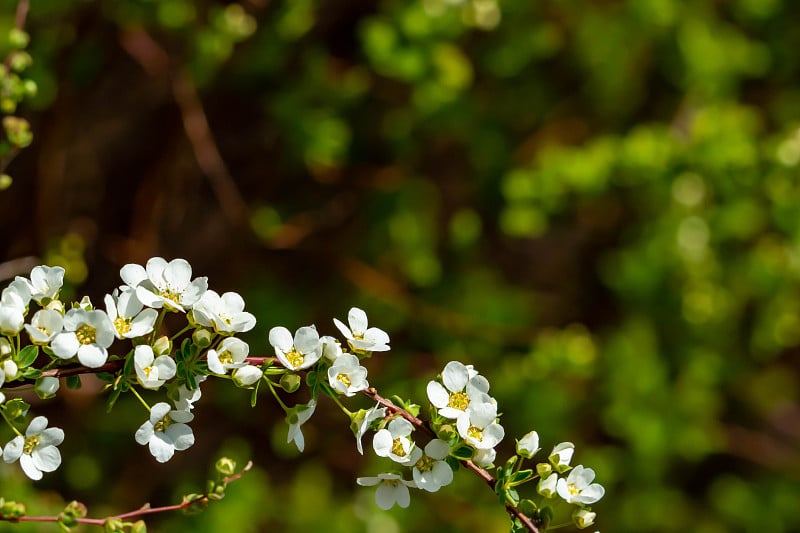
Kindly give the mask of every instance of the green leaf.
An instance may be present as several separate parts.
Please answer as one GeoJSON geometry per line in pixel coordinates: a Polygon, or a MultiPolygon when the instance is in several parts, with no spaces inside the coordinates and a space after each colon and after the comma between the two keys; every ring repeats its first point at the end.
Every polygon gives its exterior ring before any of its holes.
{"type": "Polygon", "coordinates": [[[82,384],[80,376],[76,375],[66,377],[66,384],[67,388],[76,390],[82,388],[82,384]]]}
{"type": "Polygon", "coordinates": [[[533,472],[531,469],[527,469],[516,472],[510,477],[509,482],[512,486],[518,485],[526,482],[533,477],[533,472]]]}
{"type": "Polygon", "coordinates": [[[450,455],[455,458],[459,460],[470,460],[473,454],[473,449],[465,444],[451,451],[450,455]]]}
{"type": "Polygon", "coordinates": [[[122,392],[120,388],[114,388],[108,398],[106,411],[110,413],[119,397],[122,392]]]}
{"type": "Polygon", "coordinates": [[[39,347],[35,345],[29,345],[22,349],[19,353],[17,357],[17,363],[18,367],[22,368],[29,367],[35,361],[38,356],[39,352],[39,347]]]}

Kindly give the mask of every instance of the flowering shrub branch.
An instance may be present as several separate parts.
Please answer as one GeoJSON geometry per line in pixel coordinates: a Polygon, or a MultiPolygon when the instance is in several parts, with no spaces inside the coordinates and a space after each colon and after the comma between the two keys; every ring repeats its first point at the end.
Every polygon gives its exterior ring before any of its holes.
{"type": "MultiPolygon", "coordinates": [[[[591,468],[570,465],[575,446],[567,441],[557,444],[544,462],[526,465],[539,450],[539,435],[533,430],[516,442],[516,454],[495,467],[496,447],[505,437],[496,400],[489,394],[490,382],[473,367],[454,360],[446,364],[440,375],[427,383],[425,406],[400,398],[387,399],[370,386],[365,362],[373,355],[391,350],[389,334],[369,324],[365,311],[352,307],[345,322],[332,319],[343,340],[320,335],[314,325],[301,327],[293,333],[283,326],[272,327],[267,336],[275,356],[250,356],[250,346],[235,335],[254,329],[257,319],[245,309],[245,301],[234,291],[220,294],[209,288],[207,277],[193,278],[190,264],[182,259],[166,260],[156,256],[143,265],[127,264],[120,271],[122,284],[104,297],[104,309],[97,309],[88,298],[68,304],[58,299],[65,271],[59,267],[35,266],[28,277],[17,277],[0,294],[0,414],[14,435],[0,450],[4,463],[18,463],[26,475],[36,481],[62,464],[59,447],[65,438],[63,429],[49,426],[45,416],[36,416],[26,424],[31,406],[15,394],[32,387],[42,400],[55,397],[64,379],[70,387],[80,387],[79,375],[92,373],[105,383],[110,411],[122,394],[130,393],[146,410],[146,418],[133,433],[136,443],[147,447],[154,459],[162,464],[195,444],[192,410],[201,397],[201,383],[216,376],[250,391],[253,408],[264,389],[286,415],[287,437],[302,453],[305,443],[302,427],[314,414],[320,397],[328,397],[348,416],[358,452],[364,454],[363,437],[373,431],[372,450],[391,465],[383,473],[355,480],[361,486],[376,486],[375,501],[381,509],[410,505],[410,488],[434,492],[451,483],[456,472],[463,467],[481,478],[493,490],[511,518],[511,531],[544,531],[572,524],[582,529],[592,524],[596,516],[589,506],[602,498],[604,491],[591,468]],[[343,403],[360,393],[376,403],[372,408],[352,411],[343,403]],[[185,317],[185,325],[172,335],[165,331],[164,319],[167,313],[185,317]],[[311,399],[304,404],[287,405],[282,395],[295,393],[303,386],[311,399]],[[164,399],[151,405],[141,395],[141,390],[164,391],[164,399]],[[519,493],[523,484],[533,489],[526,498],[519,493]],[[23,346],[23,334],[31,342],[23,346]]],[[[85,518],[85,509],[76,503],[58,517],[28,517],[17,506],[2,514],[5,520],[56,521],[66,527],[79,523],[101,525],[140,532],[145,525],[125,520],[156,512],[197,507],[220,495],[234,474],[229,462],[216,465],[222,478],[204,494],[187,496],[180,505],[145,509],[103,520],[85,518]]]]}
{"type": "Polygon", "coordinates": [[[224,496],[224,492],[228,484],[239,479],[252,468],[252,462],[248,462],[238,473],[234,473],[236,466],[235,462],[227,458],[222,458],[216,462],[216,470],[219,477],[215,480],[209,480],[209,489],[201,494],[193,494],[185,496],[180,504],[157,507],[152,507],[148,504],[136,510],[125,513],[104,518],[86,518],[88,511],[84,505],[76,501],[70,502],[62,513],[57,516],[33,516],[25,515],[25,509],[24,505],[11,501],[6,502],[0,497],[0,520],[11,522],[51,522],[58,523],[62,528],[67,530],[71,527],[81,524],[99,526],[110,532],[121,531],[129,531],[133,533],[143,533],[147,530],[143,520],[131,521],[152,514],[179,511],[189,512],[202,510],[212,501],[221,500],[224,496]]]}

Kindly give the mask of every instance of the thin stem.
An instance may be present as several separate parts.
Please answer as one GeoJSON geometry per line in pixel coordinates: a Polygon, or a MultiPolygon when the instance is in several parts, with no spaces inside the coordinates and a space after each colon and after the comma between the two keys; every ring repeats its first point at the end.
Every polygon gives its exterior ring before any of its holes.
{"type": "Polygon", "coordinates": [[[171,342],[178,338],[181,335],[187,331],[193,329],[193,326],[190,324],[171,337],[170,338],[171,342]]]}
{"type": "Polygon", "coordinates": [[[151,408],[134,387],[130,387],[130,390],[134,395],[146,409],[150,412],[151,408]]]}
{"type": "Polygon", "coordinates": [[[268,379],[264,379],[268,385],[269,388],[272,394],[284,411],[284,412],[288,414],[289,410],[288,406],[283,402],[277,393],[275,389],[275,384],[268,379]]]}
{"type": "Polygon", "coordinates": [[[162,324],[167,312],[166,308],[162,306],[162,310],[159,313],[155,324],[154,324],[150,345],[154,344],[157,338],[162,324]]]}
{"type": "Polygon", "coordinates": [[[17,436],[23,437],[22,433],[16,428],[8,418],[6,414],[4,409],[0,409],[0,413],[6,422],[11,428],[17,436]]]}
{"type": "Polygon", "coordinates": [[[341,402],[337,396],[331,396],[331,398],[348,417],[352,419],[353,413],[346,408],[341,402]]]}

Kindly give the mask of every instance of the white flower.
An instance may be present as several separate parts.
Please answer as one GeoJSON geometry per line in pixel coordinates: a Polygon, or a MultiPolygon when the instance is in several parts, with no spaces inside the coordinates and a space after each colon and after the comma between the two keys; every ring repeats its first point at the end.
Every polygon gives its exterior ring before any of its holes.
{"type": "Polygon", "coordinates": [[[175,376],[177,370],[175,361],[169,355],[162,355],[156,358],[152,349],[149,345],[140,345],[135,347],[134,356],[134,364],[138,382],[145,388],[150,389],[157,389],[167,381],[175,376]]]}
{"type": "Polygon", "coordinates": [[[235,384],[240,387],[249,387],[253,385],[261,379],[263,375],[263,371],[259,367],[251,365],[247,365],[242,367],[233,369],[232,378],[235,384]]]}
{"type": "Polygon", "coordinates": [[[323,336],[319,338],[323,348],[323,357],[331,361],[335,361],[343,352],[340,344],[338,340],[331,336],[323,336]]]}
{"type": "Polygon", "coordinates": [[[68,359],[76,355],[82,365],[92,368],[96,368],[103,365],[106,361],[108,356],[107,348],[113,343],[115,337],[113,324],[105,312],[97,310],[89,311],[79,308],[68,310],[65,316],[63,326],[65,330],[55,336],[51,344],[54,354],[59,358],[68,359]]]}
{"type": "Polygon", "coordinates": [[[470,445],[478,449],[484,449],[493,448],[504,438],[504,428],[495,422],[497,415],[497,409],[496,405],[489,403],[471,404],[469,411],[464,415],[457,419],[456,424],[460,436],[470,445]]]}
{"type": "Polygon", "coordinates": [[[30,324],[24,326],[30,337],[32,343],[42,345],[48,344],[56,335],[62,331],[63,325],[63,316],[58,311],[42,309],[36,312],[33,317],[30,324]]]}
{"type": "Polygon", "coordinates": [[[559,495],[568,503],[576,503],[586,505],[592,504],[600,500],[604,494],[604,489],[599,483],[591,483],[595,476],[595,472],[590,468],[585,468],[580,464],[571,471],[566,479],[559,478],[556,488],[559,495]]]}
{"type": "Polygon", "coordinates": [[[195,321],[202,326],[211,327],[219,334],[227,335],[240,332],[250,331],[256,325],[256,318],[250,313],[244,311],[245,303],[241,296],[234,292],[226,292],[221,296],[213,290],[207,290],[194,306],[192,311],[195,321]]]}
{"type": "Polygon", "coordinates": [[[192,430],[186,423],[190,422],[194,415],[186,410],[172,410],[168,403],[160,402],[152,406],[149,419],[139,427],[135,434],[135,441],[141,445],[147,444],[152,455],[158,462],[163,463],[171,459],[175,451],[181,451],[187,449],[193,445],[195,440],[192,430]]]}
{"type": "Polygon", "coordinates": [[[294,442],[300,452],[304,451],[304,436],[300,427],[310,419],[314,412],[316,407],[316,401],[312,400],[306,405],[297,405],[290,409],[287,415],[286,420],[289,425],[287,443],[294,442]]]}
{"type": "Polygon", "coordinates": [[[367,369],[360,365],[358,357],[350,353],[346,353],[339,356],[328,370],[329,383],[334,390],[349,397],[353,397],[356,393],[369,387],[369,385],[366,379],[367,373],[367,369]]]}
{"type": "Polygon", "coordinates": [[[357,431],[354,433],[357,441],[357,448],[360,454],[363,454],[362,440],[363,436],[375,420],[383,419],[386,415],[386,407],[381,407],[379,403],[369,410],[364,412],[364,416],[357,425],[357,431]]]}
{"type": "Polygon", "coordinates": [[[30,280],[19,277],[16,279],[23,279],[28,285],[30,290],[31,296],[38,304],[43,305],[43,300],[52,300],[56,298],[63,284],[65,269],[59,266],[51,267],[42,265],[33,268],[30,275],[30,280]]]}
{"type": "Polygon", "coordinates": [[[409,487],[416,488],[415,482],[403,480],[400,475],[391,473],[382,473],[375,477],[361,477],[357,478],[357,483],[362,486],[373,486],[378,485],[375,497],[376,502],[379,507],[384,510],[388,510],[396,504],[402,508],[408,507],[410,500],[409,487]]]}
{"type": "Polygon", "coordinates": [[[60,382],[58,378],[50,376],[45,376],[36,380],[35,385],[35,391],[39,397],[43,399],[52,398],[58,390],[60,386],[60,382]]]}
{"type": "Polygon", "coordinates": [[[64,436],[63,430],[59,428],[52,428],[46,429],[48,422],[47,418],[42,415],[33,419],[27,429],[24,437],[18,435],[8,443],[3,451],[3,458],[6,463],[10,463],[19,459],[20,465],[27,476],[33,480],[40,480],[43,476],[43,472],[53,472],[61,465],[61,456],[57,446],[63,442],[64,436]]]}
{"type": "Polygon", "coordinates": [[[144,269],[141,265],[131,264],[124,265],[120,271],[121,277],[126,284],[136,290],[137,297],[144,305],[154,308],[166,307],[168,310],[184,312],[198,302],[207,289],[207,277],[199,277],[191,280],[192,269],[189,263],[183,259],[175,259],[169,262],[159,256],[149,259],[144,269]]]}
{"type": "Polygon", "coordinates": [[[569,469],[569,464],[574,453],[574,444],[570,442],[563,442],[555,445],[548,458],[550,462],[559,473],[562,473],[569,469]]]}
{"type": "Polygon", "coordinates": [[[450,446],[445,442],[439,439],[432,439],[425,447],[424,454],[420,453],[418,448],[416,454],[411,454],[419,457],[414,464],[412,474],[415,482],[418,488],[431,492],[436,492],[442,487],[450,484],[453,479],[453,472],[450,466],[443,460],[450,454],[450,446]]]}
{"type": "Polygon", "coordinates": [[[359,352],[364,352],[387,351],[391,349],[388,345],[390,339],[387,333],[376,327],[368,328],[368,320],[365,312],[358,308],[352,307],[348,314],[348,318],[349,328],[340,321],[334,318],[334,324],[348,341],[348,343],[353,350],[359,352]]]}
{"type": "Polygon", "coordinates": [[[308,368],[317,362],[322,354],[322,345],[316,329],[313,325],[297,329],[293,340],[290,331],[284,327],[273,327],[269,333],[269,342],[274,347],[276,356],[285,367],[291,370],[298,370],[308,368]]]}
{"type": "Polygon", "coordinates": [[[457,419],[465,413],[473,401],[484,403],[489,403],[491,399],[488,395],[489,384],[483,377],[476,374],[471,378],[469,368],[457,361],[450,361],[444,368],[442,374],[443,385],[437,381],[430,381],[427,386],[427,394],[431,404],[438,408],[438,412],[441,416],[452,419],[457,419]]]}
{"type": "Polygon", "coordinates": [[[23,278],[18,278],[2,291],[0,298],[0,333],[7,335],[15,335],[20,332],[24,324],[24,319],[30,299],[30,289],[23,278]]]}
{"type": "Polygon", "coordinates": [[[541,479],[540,480],[537,486],[537,492],[547,498],[552,498],[556,493],[556,487],[559,479],[558,474],[552,473],[549,475],[541,479]]]}
{"type": "Polygon", "coordinates": [[[377,432],[373,440],[373,447],[376,454],[381,457],[388,457],[394,461],[404,465],[408,463],[411,458],[410,454],[415,447],[415,442],[409,437],[413,430],[412,424],[408,421],[402,418],[395,418],[389,422],[387,427],[377,432]]]}
{"type": "Polygon", "coordinates": [[[496,458],[496,450],[493,448],[489,448],[487,449],[478,449],[474,450],[472,458],[472,462],[479,466],[483,468],[489,468],[493,466],[493,463],[496,458]]]}
{"type": "Polygon", "coordinates": [[[244,367],[248,364],[244,362],[249,353],[249,345],[240,339],[233,337],[226,337],[220,344],[216,350],[209,350],[207,354],[207,362],[210,371],[216,374],[226,374],[228,370],[244,367]]]}
{"type": "Polygon", "coordinates": [[[534,455],[540,450],[539,445],[539,437],[537,431],[531,431],[524,436],[519,440],[517,442],[516,446],[517,454],[522,457],[530,459],[534,455]]]}
{"type": "Polygon", "coordinates": [[[159,313],[153,309],[145,309],[141,301],[137,298],[135,290],[129,287],[124,287],[120,290],[116,288],[111,295],[106,295],[104,299],[107,313],[113,324],[116,338],[121,339],[129,339],[144,336],[152,332],[159,313]]]}

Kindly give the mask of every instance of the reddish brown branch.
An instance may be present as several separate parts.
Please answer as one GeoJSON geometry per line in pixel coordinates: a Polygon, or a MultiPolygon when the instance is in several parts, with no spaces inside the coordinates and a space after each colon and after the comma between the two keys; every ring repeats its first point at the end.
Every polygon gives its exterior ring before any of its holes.
{"type": "MultiPolygon", "coordinates": [[[[207,492],[197,497],[187,500],[179,504],[157,507],[150,507],[148,503],[139,509],[125,513],[104,518],[75,518],[76,522],[83,524],[99,526],[103,526],[110,520],[127,520],[157,513],[177,511],[185,509],[197,503],[209,501],[209,496],[207,492]]],[[[0,517],[0,521],[19,522],[59,522],[59,516],[22,516],[14,518],[6,518],[0,517]]],[[[226,484],[240,479],[245,473],[251,469],[254,464],[250,460],[241,471],[233,475],[223,478],[222,482],[226,484]]]]}

